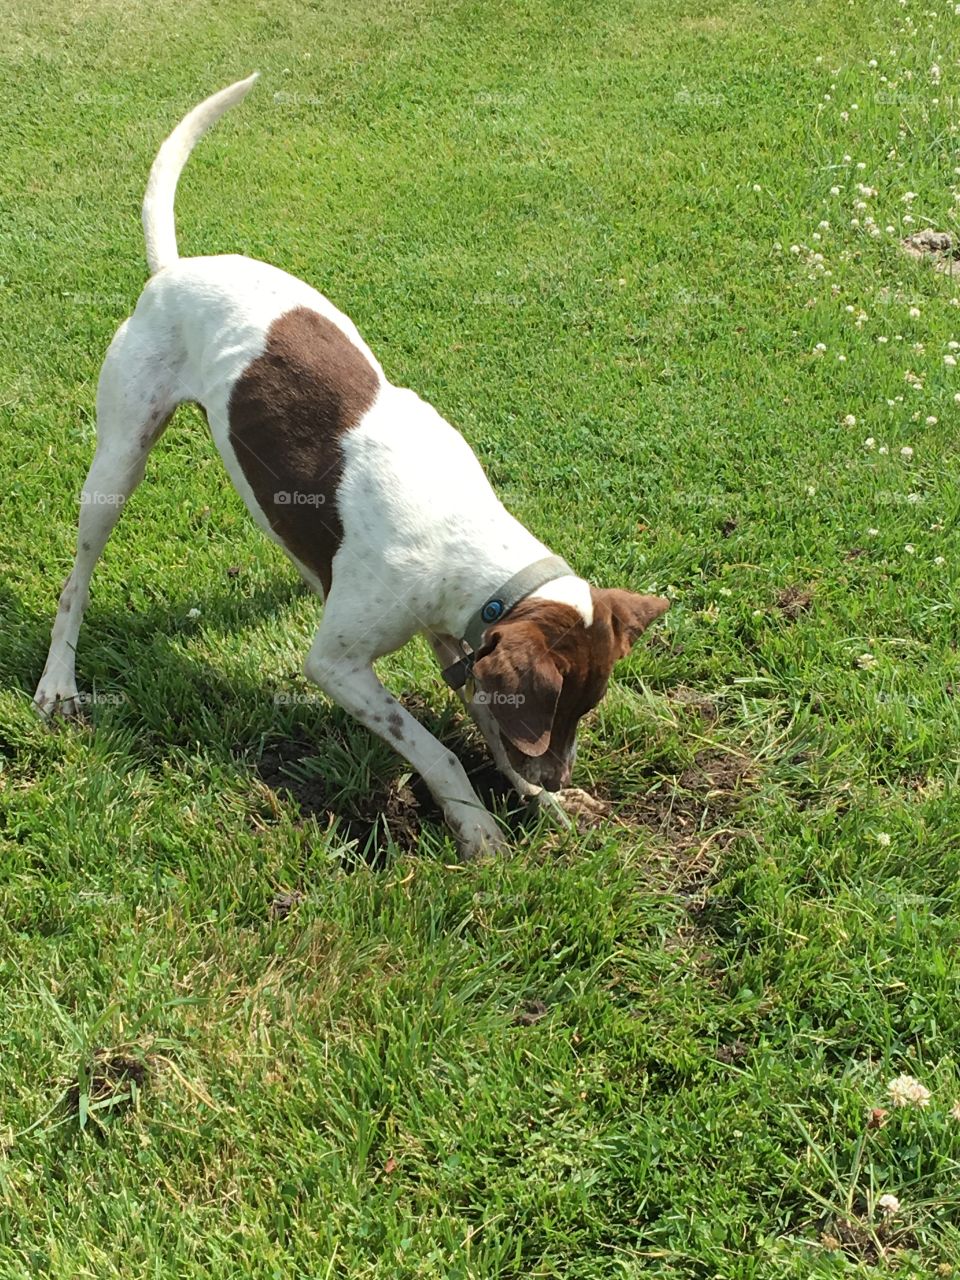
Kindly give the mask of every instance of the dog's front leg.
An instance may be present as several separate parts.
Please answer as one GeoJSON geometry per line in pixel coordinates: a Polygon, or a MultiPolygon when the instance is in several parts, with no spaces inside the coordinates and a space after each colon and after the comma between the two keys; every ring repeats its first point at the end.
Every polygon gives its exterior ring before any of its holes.
{"type": "Polygon", "coordinates": [[[328,654],[319,635],[304,665],[305,674],[363,725],[390,745],[418,771],[442,810],[446,821],[457,840],[464,858],[474,858],[502,848],[506,842],[498,824],[476,795],[459,760],[419,723],[378,680],[370,661],[361,661],[352,654],[328,654]]]}

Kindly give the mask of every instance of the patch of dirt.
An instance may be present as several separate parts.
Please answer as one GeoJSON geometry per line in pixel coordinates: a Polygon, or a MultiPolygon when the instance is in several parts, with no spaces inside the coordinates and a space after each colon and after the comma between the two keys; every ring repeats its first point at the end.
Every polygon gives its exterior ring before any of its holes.
{"type": "Polygon", "coordinates": [[[725,1065],[731,1065],[741,1060],[747,1054],[747,1045],[739,1038],[730,1043],[718,1046],[716,1053],[717,1061],[725,1065]]]}
{"type": "Polygon", "coordinates": [[[669,874],[677,890],[687,896],[694,907],[712,876],[717,856],[742,831],[731,822],[755,782],[753,761],[742,753],[709,748],[698,753],[693,763],[674,778],[660,777],[648,792],[614,808],[618,820],[624,824],[646,827],[666,849],[669,859],[669,874]]]}
{"type": "Polygon", "coordinates": [[[704,724],[711,725],[715,723],[720,715],[713,698],[696,689],[683,685],[679,685],[670,692],[669,697],[671,702],[695,713],[704,724]]]}
{"type": "Polygon", "coordinates": [[[812,588],[793,585],[781,590],[776,597],[775,604],[784,617],[792,621],[797,619],[812,608],[814,594],[812,588]]]}
{"type": "Polygon", "coordinates": [[[547,1016],[549,1011],[547,1005],[539,999],[525,1001],[514,1017],[514,1025],[532,1026],[547,1016]]]}
{"type": "Polygon", "coordinates": [[[948,233],[927,228],[901,241],[901,248],[907,255],[918,260],[928,260],[935,270],[948,274],[960,273],[960,245],[955,238],[948,233]]]}
{"type": "MultiPolygon", "coordinates": [[[[117,1095],[129,1088],[131,1082],[142,1089],[147,1079],[147,1068],[140,1059],[98,1048],[88,1070],[88,1096],[90,1103],[100,1102],[117,1095]]],[[[79,1080],[69,1085],[66,1091],[64,1105],[70,1114],[78,1114],[81,1094],[81,1085],[79,1080]]]]}
{"type": "Polygon", "coordinates": [[[872,1224],[856,1217],[822,1221],[819,1238],[821,1245],[829,1251],[844,1253],[846,1257],[856,1262],[874,1265],[903,1249],[914,1248],[917,1242],[912,1232],[893,1219],[880,1220],[872,1224]]]}
{"type": "Polygon", "coordinates": [[[298,904],[303,900],[304,896],[302,892],[297,890],[276,893],[268,912],[270,920],[282,920],[287,918],[298,904]]]}

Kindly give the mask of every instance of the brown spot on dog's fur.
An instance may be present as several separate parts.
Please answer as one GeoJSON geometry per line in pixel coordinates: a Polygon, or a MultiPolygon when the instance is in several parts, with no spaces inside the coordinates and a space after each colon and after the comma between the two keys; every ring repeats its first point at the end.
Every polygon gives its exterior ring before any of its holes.
{"type": "Polygon", "coordinates": [[[393,711],[387,718],[387,723],[390,734],[397,742],[403,739],[403,719],[399,712],[393,711]]]}
{"type": "Polygon", "coordinates": [[[358,424],[375,399],[381,384],[377,370],[337,325],[315,311],[301,306],[283,315],[271,325],[263,354],[252,362],[234,386],[229,405],[230,439],[244,474],[275,533],[294,556],[317,574],[327,595],[331,584],[331,565],[343,534],[336,498],[343,467],[342,436],[358,424]]]}

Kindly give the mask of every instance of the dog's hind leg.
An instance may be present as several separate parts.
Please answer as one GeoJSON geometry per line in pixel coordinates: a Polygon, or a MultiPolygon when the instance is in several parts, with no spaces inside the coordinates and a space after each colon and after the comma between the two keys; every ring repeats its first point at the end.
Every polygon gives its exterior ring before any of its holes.
{"type": "Polygon", "coordinates": [[[170,387],[171,373],[158,354],[142,341],[134,320],[125,322],[114,337],[101,371],[97,394],[97,449],[81,493],[77,551],[73,568],[64,585],[52,633],[50,649],[34,701],[42,713],[71,715],[76,711],[78,697],[75,674],[75,649],[94,567],[121,512],[143,476],[148,453],[160,435],[178,402],[170,387]]]}

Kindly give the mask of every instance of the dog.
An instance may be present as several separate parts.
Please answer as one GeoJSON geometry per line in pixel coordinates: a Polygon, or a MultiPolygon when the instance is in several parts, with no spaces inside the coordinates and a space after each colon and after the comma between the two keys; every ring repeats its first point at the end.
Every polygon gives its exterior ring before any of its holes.
{"type": "Polygon", "coordinates": [[[193,109],[163,143],[152,166],[142,208],[149,278],[131,317],[120,326],[109,347],[97,385],[97,448],[83,488],[76,559],[60,597],[48,658],[34,700],[44,715],[76,713],[75,649],[92,572],[113,527],[144,474],[146,459],[178,405],[192,401],[202,408],[227,472],[255,521],[283,548],[305,580],[324,600],[322,620],[304,664],[305,676],[407,760],[429,786],[465,858],[500,849],[506,840],[499,824],[479,800],[460,762],[380,683],[372,663],[423,632],[483,734],[497,765],[522,798],[542,804],[563,822],[560,794],[571,782],[578,722],[602,697],[615,664],[670,603],[666,598],[591,586],[506,511],[465,439],[414,391],[392,385],[352,322],[311,286],[275,267],[238,255],[179,258],[173,204],[179,175],[196,141],[256,82],[256,74],[215,94],[193,109]]]}

